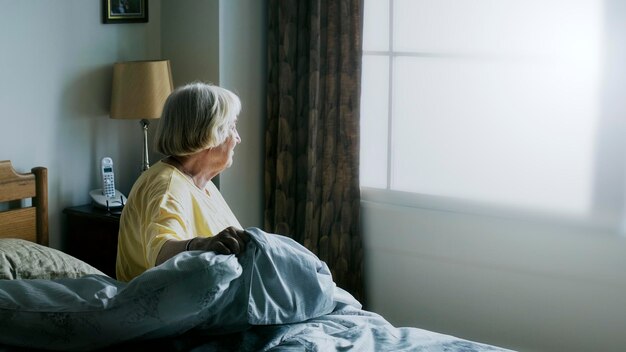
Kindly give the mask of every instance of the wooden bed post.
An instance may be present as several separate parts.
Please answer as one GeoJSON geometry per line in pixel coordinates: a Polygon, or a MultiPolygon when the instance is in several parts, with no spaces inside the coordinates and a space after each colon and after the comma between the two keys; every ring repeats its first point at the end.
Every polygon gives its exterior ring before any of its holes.
{"type": "Polygon", "coordinates": [[[36,192],[37,196],[32,198],[33,206],[36,206],[36,219],[37,243],[47,246],[49,245],[48,230],[48,201],[47,178],[47,168],[43,167],[36,167],[31,169],[31,172],[35,175],[36,181],[36,192]]]}

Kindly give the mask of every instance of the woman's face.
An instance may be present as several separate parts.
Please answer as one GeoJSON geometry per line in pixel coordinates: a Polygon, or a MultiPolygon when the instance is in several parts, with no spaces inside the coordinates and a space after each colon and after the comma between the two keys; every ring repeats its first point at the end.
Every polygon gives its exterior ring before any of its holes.
{"type": "Polygon", "coordinates": [[[241,142],[241,139],[238,133],[236,125],[237,121],[236,118],[230,128],[230,134],[228,138],[220,145],[213,149],[216,151],[216,155],[222,163],[219,164],[223,165],[223,169],[230,167],[233,163],[234,149],[237,144],[241,142]]]}

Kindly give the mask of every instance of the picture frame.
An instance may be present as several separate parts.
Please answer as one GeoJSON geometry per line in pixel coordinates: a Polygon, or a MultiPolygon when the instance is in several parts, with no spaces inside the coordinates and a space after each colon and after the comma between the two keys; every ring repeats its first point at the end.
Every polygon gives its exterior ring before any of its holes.
{"type": "Polygon", "coordinates": [[[143,23],[148,22],[149,17],[148,14],[148,0],[102,0],[102,12],[103,16],[102,20],[104,24],[127,23],[143,23]]]}

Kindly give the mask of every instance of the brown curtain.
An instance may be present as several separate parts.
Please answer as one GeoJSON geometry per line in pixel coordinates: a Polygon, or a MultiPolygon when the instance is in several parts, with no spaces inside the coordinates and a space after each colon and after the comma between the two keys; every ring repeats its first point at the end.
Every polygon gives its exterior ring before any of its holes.
{"type": "Polygon", "coordinates": [[[301,243],[327,263],[337,285],[351,292],[359,301],[364,302],[363,267],[363,248],[360,230],[359,151],[359,126],[362,18],[362,0],[268,0],[268,117],[266,126],[265,195],[265,228],[269,231],[289,236],[301,243]]]}

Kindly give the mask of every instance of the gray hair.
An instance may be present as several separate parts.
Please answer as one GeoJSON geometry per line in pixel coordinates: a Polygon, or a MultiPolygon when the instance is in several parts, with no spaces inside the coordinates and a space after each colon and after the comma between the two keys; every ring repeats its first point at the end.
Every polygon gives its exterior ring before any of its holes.
{"type": "Polygon", "coordinates": [[[241,104],[239,98],[229,90],[214,85],[203,83],[192,83],[178,88],[172,92],[165,102],[161,118],[155,137],[156,151],[166,155],[180,156],[193,154],[201,150],[219,146],[230,136],[232,127],[241,109],[241,104]]]}

